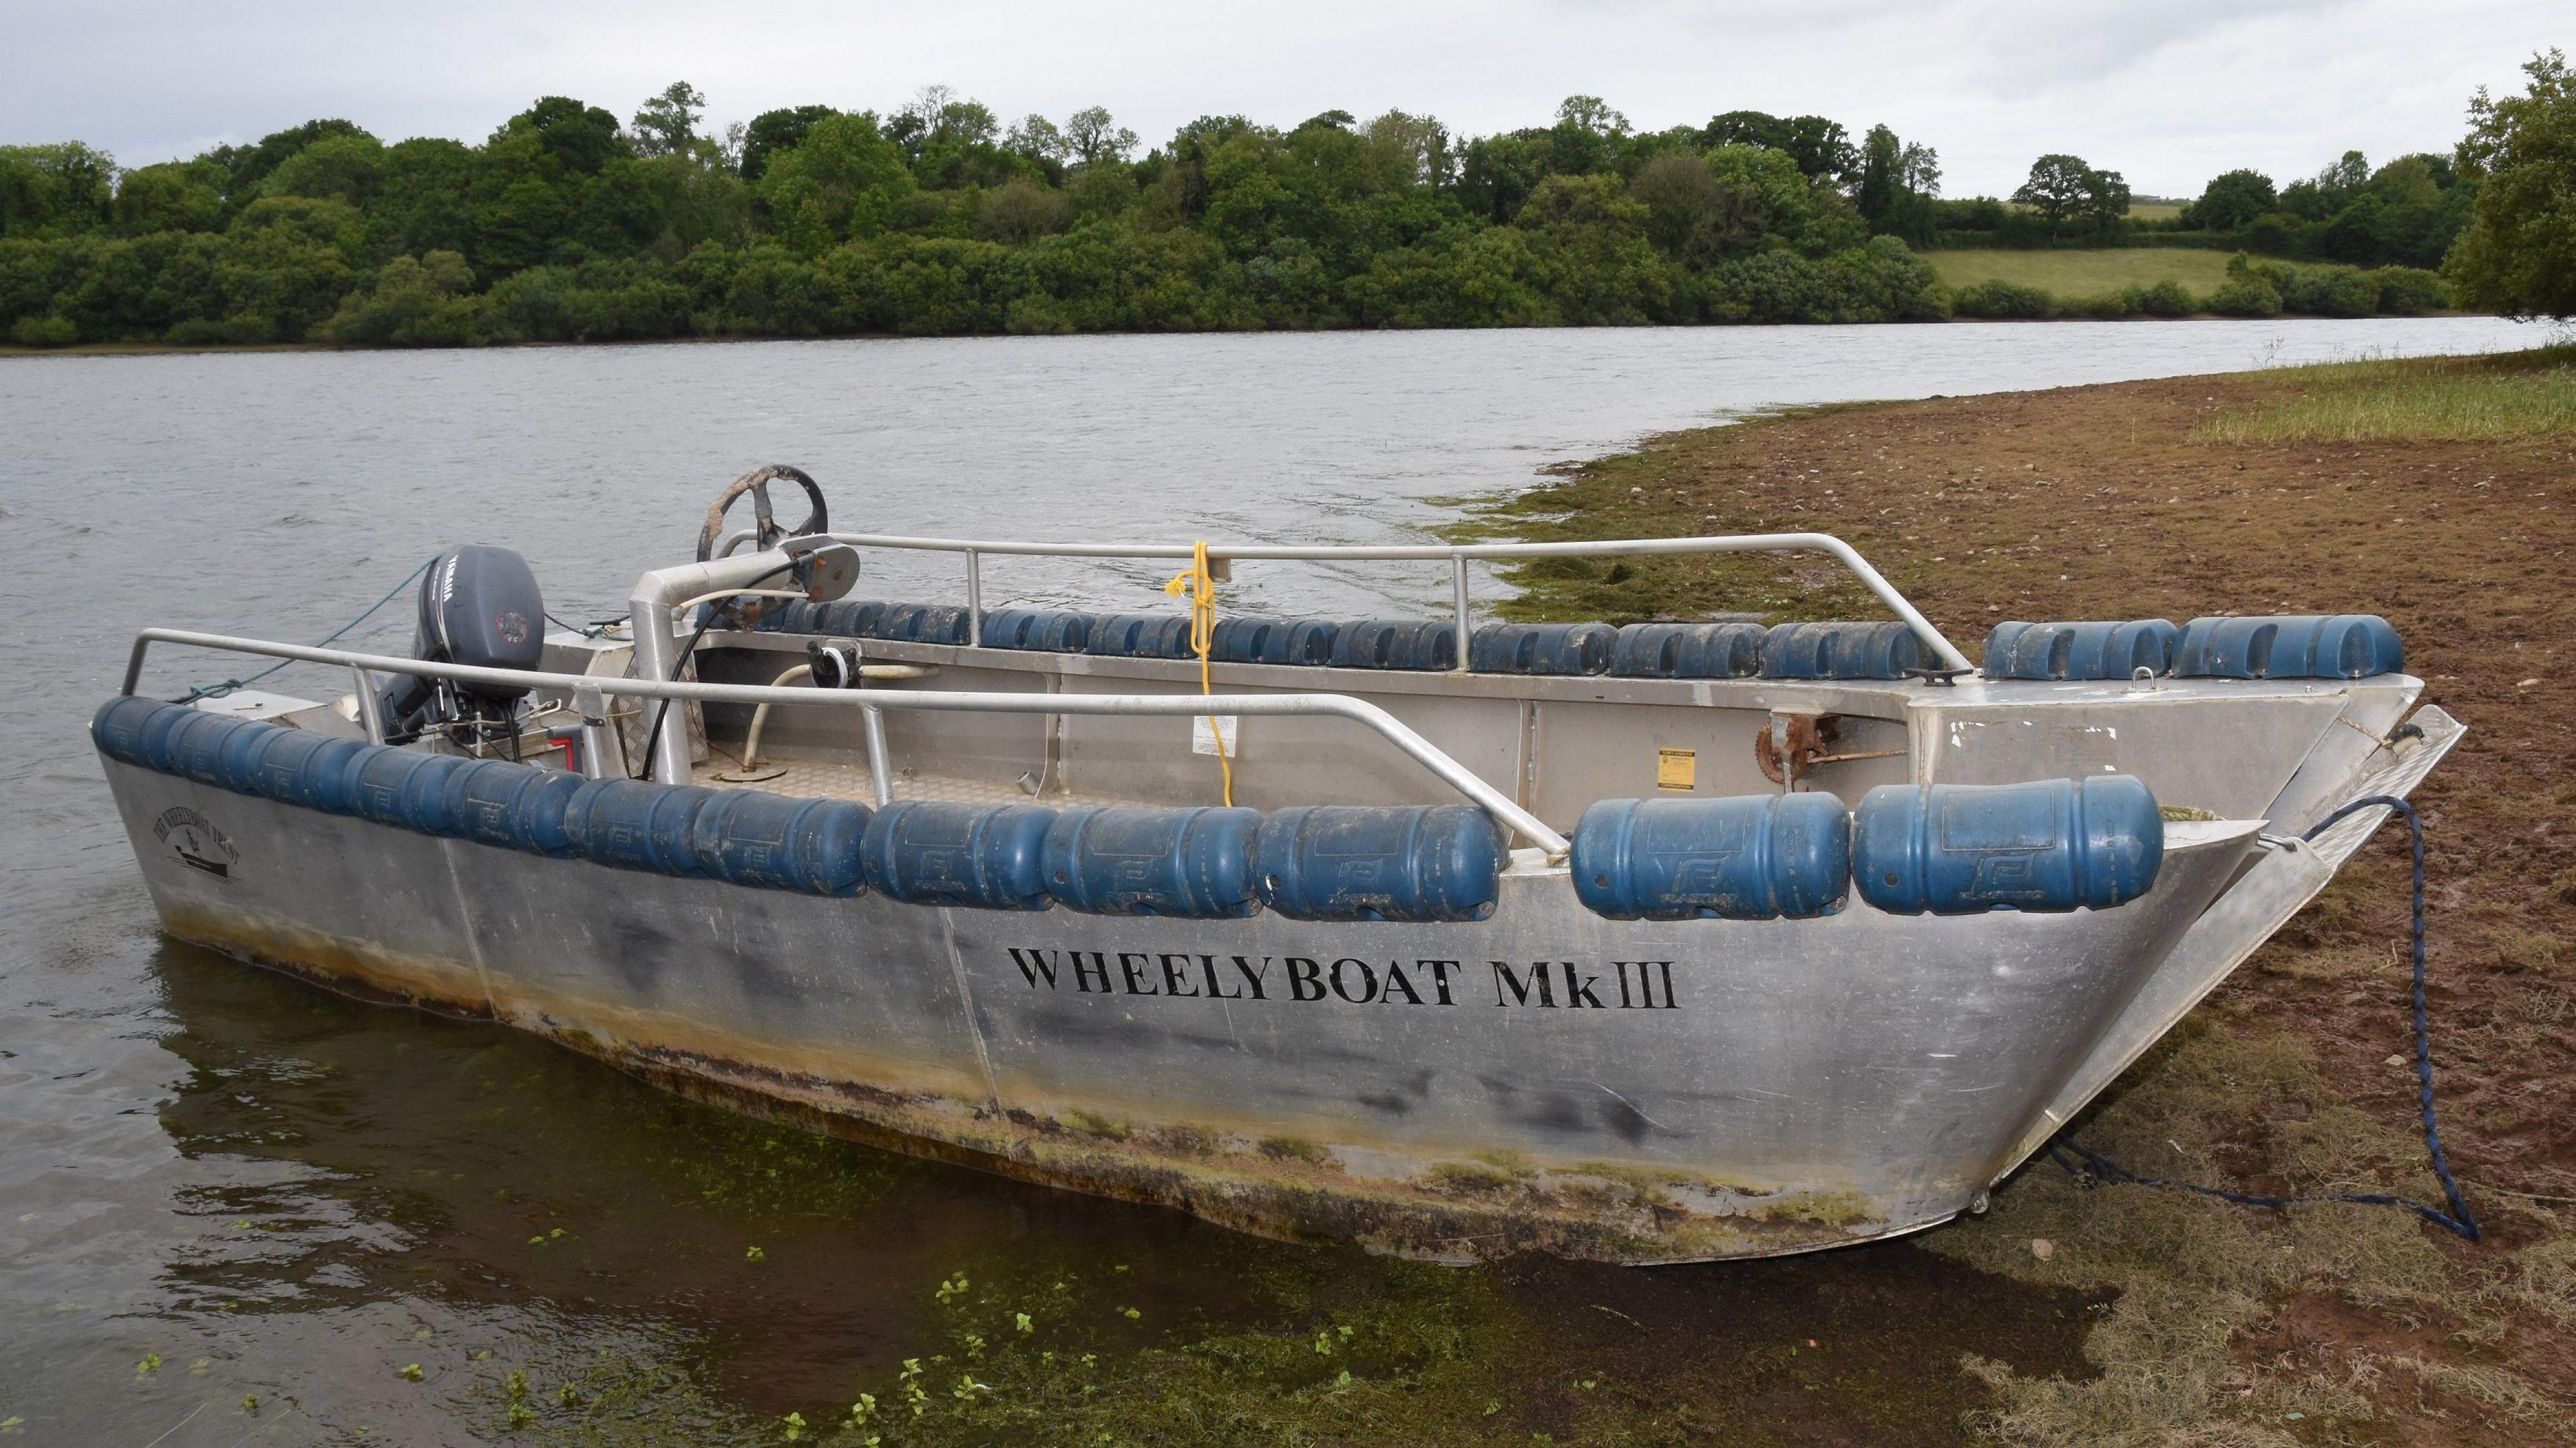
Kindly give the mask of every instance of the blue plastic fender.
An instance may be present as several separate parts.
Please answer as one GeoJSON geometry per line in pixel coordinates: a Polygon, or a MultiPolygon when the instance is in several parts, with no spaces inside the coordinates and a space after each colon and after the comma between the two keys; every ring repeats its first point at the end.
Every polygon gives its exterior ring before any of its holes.
{"type": "Polygon", "coordinates": [[[1894,914],[1959,914],[1998,910],[2047,911],[2114,907],[2145,894],[2154,883],[2163,852],[2163,821],[2157,804],[2144,782],[2126,774],[2003,785],[1889,785],[1871,790],[1862,801],[1854,825],[1853,876],[1864,900],[1894,914]]]}
{"type": "Polygon", "coordinates": [[[2179,676],[2254,679],[2326,678],[2352,679],[2404,672],[2402,641],[2386,619],[2375,615],[2214,617],[2194,619],[2182,632],[2174,670],[2179,676]]]}
{"type": "MultiPolygon", "coordinates": [[[[356,765],[373,746],[345,737],[324,737],[318,746],[306,751],[280,797],[286,801],[342,816],[358,813],[351,785],[356,765]]],[[[273,765],[278,753],[273,746],[269,757],[273,765]]]]}
{"type": "Polygon", "coordinates": [[[1851,821],[1841,801],[1830,793],[1801,793],[1707,799],[1602,800],[1587,808],[1573,836],[1570,871],[1579,901],[1599,915],[1624,920],[1813,918],[1837,912],[1847,895],[1851,863],[1851,821]]]}
{"type": "Polygon", "coordinates": [[[564,832],[577,856],[607,866],[684,877],[700,876],[705,872],[692,840],[697,813],[719,792],[701,786],[671,786],[649,781],[611,778],[584,782],[569,798],[564,811],[564,832]]]}
{"type": "Polygon", "coordinates": [[[1475,628],[1470,641],[1471,671],[1525,675],[1576,676],[1603,674],[1610,669],[1619,638],[1618,630],[1601,623],[1555,624],[1496,623],[1475,628]]]}
{"type": "Polygon", "coordinates": [[[443,789],[449,835],[469,841],[559,857],[576,854],[564,825],[570,799],[588,783],[579,775],[501,760],[467,760],[447,777],[443,789]]]}
{"type": "Polygon", "coordinates": [[[849,801],[785,796],[754,790],[724,790],[699,803],[688,829],[689,848],[703,874],[735,884],[833,897],[853,896],[861,892],[860,840],[871,819],[868,807],[849,801]]]}
{"type": "Polygon", "coordinates": [[[345,788],[355,814],[371,821],[437,835],[452,833],[445,802],[446,778],[467,762],[461,758],[402,748],[382,747],[364,751],[349,764],[345,788]]]}
{"type": "Polygon", "coordinates": [[[1988,679],[2041,680],[2121,680],[2133,678],[2141,667],[2156,676],[2171,672],[2181,631],[2168,620],[2150,619],[2122,622],[2000,623],[1988,634],[1981,673],[1988,679]]]}
{"type": "Polygon", "coordinates": [[[1504,841],[1483,811],[1466,804],[1424,807],[1304,806],[1277,811],[1261,822],[1255,852],[1261,902],[1285,917],[1305,920],[1472,921],[1488,918],[1497,904],[1504,841]]]}
{"type": "Polygon", "coordinates": [[[1445,621],[1371,619],[1342,623],[1335,638],[1329,662],[1331,667],[1429,671],[1444,671],[1456,667],[1458,642],[1456,625],[1445,621]]]}
{"type": "Polygon", "coordinates": [[[1221,662],[1322,666],[1329,664],[1341,626],[1337,621],[1321,619],[1278,619],[1247,616],[1221,616],[1211,636],[1211,659],[1221,662]]]}
{"type": "Polygon", "coordinates": [[[138,696],[120,696],[105,703],[92,715],[91,732],[95,745],[110,757],[129,764],[166,770],[167,764],[154,762],[152,741],[155,735],[164,736],[178,722],[168,713],[178,707],[138,696]]]}
{"type": "Polygon", "coordinates": [[[1043,852],[1047,835],[1057,816],[1053,809],[1031,805],[988,806],[955,802],[905,801],[882,808],[868,821],[859,857],[867,885],[888,897],[918,904],[1008,910],[1043,910],[1050,907],[1043,852]]]}
{"type": "Polygon", "coordinates": [[[1611,672],[1618,676],[1674,678],[1750,678],[1760,670],[1761,646],[1767,630],[1759,624],[1743,622],[1691,624],[1649,623],[1622,626],[1613,653],[1611,672]]]}
{"type": "Polygon", "coordinates": [[[1782,624],[1768,630],[1761,647],[1760,676],[1774,679],[1887,680],[1906,677],[1906,670],[1924,668],[1938,662],[1927,656],[1921,642],[1904,623],[1819,622],[1782,624]]]}
{"type": "Polygon", "coordinates": [[[1051,898],[1071,909],[1090,914],[1228,918],[1251,915],[1258,905],[1253,875],[1253,844],[1262,816],[1250,809],[1106,807],[1090,806],[1061,810],[1044,839],[1045,885],[1051,898]]]}

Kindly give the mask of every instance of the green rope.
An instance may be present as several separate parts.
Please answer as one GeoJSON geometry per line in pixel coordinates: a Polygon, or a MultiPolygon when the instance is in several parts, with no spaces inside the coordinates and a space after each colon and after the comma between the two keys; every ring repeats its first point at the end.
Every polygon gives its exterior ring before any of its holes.
{"type": "MultiPolygon", "coordinates": [[[[415,567],[399,582],[365,610],[313,645],[317,648],[330,645],[357,627],[398,595],[442,557],[444,553],[433,555],[415,567]]],[[[229,679],[216,684],[195,686],[186,694],[169,702],[187,705],[203,698],[220,697],[259,681],[299,661],[285,660],[245,678],[229,679]]]]}

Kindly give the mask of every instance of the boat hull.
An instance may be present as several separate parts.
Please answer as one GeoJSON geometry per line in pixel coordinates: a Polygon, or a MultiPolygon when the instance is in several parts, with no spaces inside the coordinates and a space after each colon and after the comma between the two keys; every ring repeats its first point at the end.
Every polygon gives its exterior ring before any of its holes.
{"type": "Polygon", "coordinates": [[[869,895],[836,899],[629,872],[432,836],[240,794],[103,759],[164,928],[176,937],[364,995],[495,1020],[555,1039],[678,1090],[772,1109],[903,1150],[1072,1189],[1180,1208],[1246,1230],[1465,1262],[1528,1250],[1634,1264],[1796,1252],[1915,1230],[1967,1210],[2000,1173],[2252,845],[2252,824],[2176,825],[2152,893],[2116,910],[1898,917],[1858,902],[1817,920],[1620,922],[1581,909],[1564,870],[1521,855],[1488,921],[1435,924],[1170,919],[939,909],[869,895]]]}

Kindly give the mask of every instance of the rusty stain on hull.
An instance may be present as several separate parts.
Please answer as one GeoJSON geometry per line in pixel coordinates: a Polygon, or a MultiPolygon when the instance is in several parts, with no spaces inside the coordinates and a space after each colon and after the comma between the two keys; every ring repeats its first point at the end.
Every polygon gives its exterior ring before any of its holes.
{"type": "Polygon", "coordinates": [[[1636,1265],[1803,1252],[1917,1230],[1945,1219],[1893,1223],[1856,1192],[1808,1187],[1765,1191],[1661,1165],[1586,1161],[1560,1167],[1397,1154],[1417,1170],[1409,1179],[1353,1175],[1330,1148],[1291,1138],[1067,1112],[1076,1119],[991,1108],[980,1082],[928,1063],[896,1063],[774,1048],[652,1013],[535,992],[518,982],[500,1003],[439,988],[461,973],[276,921],[256,921],[165,901],[164,926],[173,936],[371,1003],[403,1005],[455,1018],[513,1024],[683,1096],[909,1155],[1133,1203],[1174,1208],[1247,1233],[1297,1242],[1350,1241],[1379,1252],[1463,1265],[1525,1252],[1636,1265]],[[1726,1202],[1724,1213],[1691,1209],[1689,1200],[1726,1202]]]}

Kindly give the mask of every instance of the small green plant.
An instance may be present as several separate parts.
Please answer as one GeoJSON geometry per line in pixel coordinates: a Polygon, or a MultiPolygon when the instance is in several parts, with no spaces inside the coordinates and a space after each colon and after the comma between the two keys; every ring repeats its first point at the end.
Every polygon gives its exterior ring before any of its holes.
{"type": "Polygon", "coordinates": [[[137,1365],[136,1376],[147,1376],[158,1371],[163,1362],[158,1352],[147,1352],[137,1365]]]}
{"type": "Polygon", "coordinates": [[[400,1376],[407,1381],[416,1383],[422,1381],[424,1375],[422,1365],[416,1362],[406,1365],[400,1369],[400,1376]]]}
{"type": "Polygon", "coordinates": [[[746,1248],[745,1258],[747,1262],[759,1263],[765,1261],[765,1252],[761,1247],[754,1245],[746,1248]]]}

